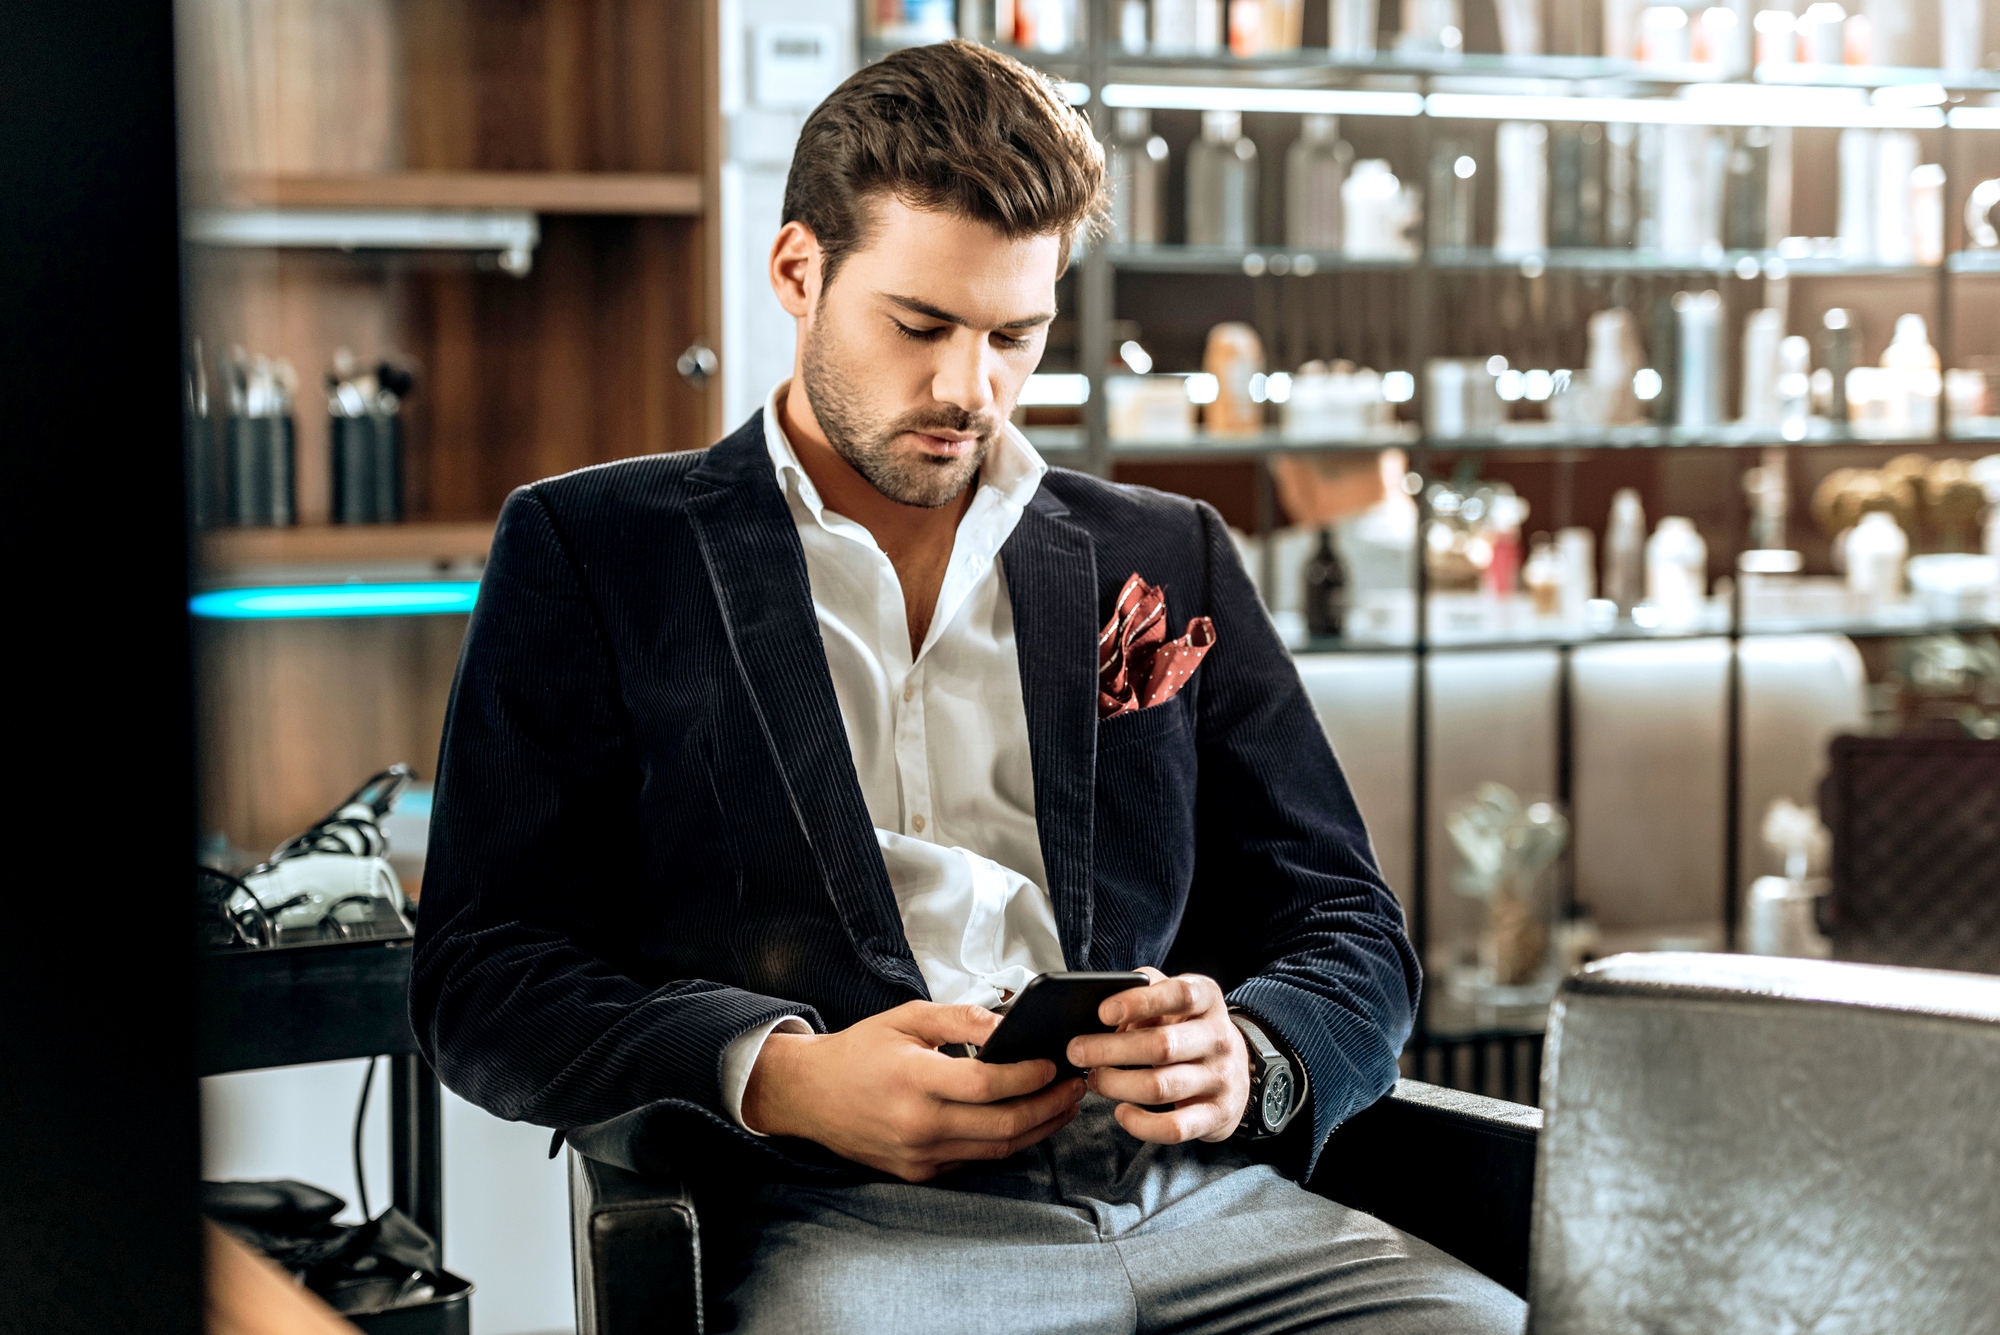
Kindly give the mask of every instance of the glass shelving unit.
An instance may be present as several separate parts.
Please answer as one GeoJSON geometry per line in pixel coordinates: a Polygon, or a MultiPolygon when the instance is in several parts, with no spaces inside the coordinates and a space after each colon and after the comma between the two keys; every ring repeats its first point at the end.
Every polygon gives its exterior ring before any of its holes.
{"type": "MultiPolygon", "coordinates": [[[[1423,163],[1435,138],[1484,121],[1899,129],[1943,134],[1947,221],[1968,159],[1959,136],[2000,130],[2000,72],[1891,67],[1658,65],[1588,56],[1409,55],[1390,53],[1354,60],[1311,48],[1262,57],[1133,55],[1114,48],[1109,0],[1080,5],[1081,45],[1065,53],[1013,52],[1060,80],[1107,140],[1116,109],[1323,114],[1402,121],[1423,163]]],[[[1281,432],[1168,440],[1113,440],[1108,431],[1105,386],[1120,298],[1135,285],[1248,280],[1253,304],[1270,285],[1336,282],[1404,283],[1399,344],[1405,357],[1392,368],[1418,374],[1438,346],[1440,284],[1516,274],[1530,280],[1551,274],[1606,281],[1688,278],[1721,286],[1762,282],[1899,284],[1932,306],[1932,340],[1947,368],[1955,362],[1954,285],[2000,274],[2000,249],[1949,251],[1941,264],[1913,265],[1773,248],[1674,253],[1618,248],[1551,248],[1530,253],[1425,249],[1421,227],[1410,259],[1373,259],[1266,244],[1240,249],[1106,244],[1081,253],[1077,291],[1079,365],[1091,379],[1080,426],[1031,432],[1055,462],[1108,474],[1117,463],[1265,459],[1275,453],[1363,452],[1399,444],[1424,484],[1441,476],[1440,465],[1474,453],[1559,460],[1571,467],[1599,452],[1696,448],[1908,451],[1929,446],[2000,444],[2000,418],[1959,419],[1922,434],[1881,433],[1812,419],[1801,433],[1730,423],[1699,431],[1654,424],[1593,428],[1520,421],[1476,437],[1429,432],[1421,399],[1402,406],[1396,431],[1354,439],[1307,439],[1281,432]]],[[[1432,655],[1530,647],[1560,655],[1558,801],[1570,805],[1569,654],[1592,645],[1704,639],[1728,644],[1723,882],[1719,898],[1725,938],[1737,922],[1743,757],[1742,638],[1762,635],[1837,634],[1861,639],[1990,631],[2000,627],[2000,599],[1944,616],[1916,604],[1831,616],[1746,616],[1740,596],[1712,601],[1695,624],[1677,627],[1579,626],[1519,615],[1503,626],[1457,627],[1437,617],[1424,560],[1417,558],[1402,628],[1304,643],[1301,652],[1396,654],[1412,661],[1411,880],[1403,889],[1419,953],[1427,953],[1433,874],[1428,864],[1432,711],[1427,664],[1432,655]]],[[[1496,1042],[1511,1073],[1520,1054],[1509,1043],[1538,1044],[1539,1009],[1469,1007],[1435,989],[1413,1045],[1420,1073],[1448,1075],[1453,1046],[1470,1047],[1477,1071],[1496,1042]]],[[[1275,512],[1269,470],[1260,466],[1261,512],[1267,523],[1275,512]]],[[[1418,533],[1428,532],[1427,485],[1419,495],[1418,533]]]]}

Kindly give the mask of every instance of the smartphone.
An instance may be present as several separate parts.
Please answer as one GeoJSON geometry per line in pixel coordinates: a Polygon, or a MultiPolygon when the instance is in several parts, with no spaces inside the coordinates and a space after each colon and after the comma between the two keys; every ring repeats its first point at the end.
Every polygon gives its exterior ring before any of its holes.
{"type": "Polygon", "coordinates": [[[1053,972],[1036,975],[1008,1005],[1001,1023],[988,1042],[977,1049],[978,1060],[995,1063],[1011,1063],[1045,1057],[1057,1065],[1057,1081],[1081,1074],[1066,1058],[1067,1044],[1077,1035],[1109,1032],[1114,1028],[1100,1021],[1097,1009],[1105,999],[1129,989],[1149,985],[1148,975],[1136,972],[1053,972]]]}

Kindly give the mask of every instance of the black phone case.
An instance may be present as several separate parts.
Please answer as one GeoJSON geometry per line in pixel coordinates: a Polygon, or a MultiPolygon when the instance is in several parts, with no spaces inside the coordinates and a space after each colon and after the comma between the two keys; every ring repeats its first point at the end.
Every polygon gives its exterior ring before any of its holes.
{"type": "Polygon", "coordinates": [[[1149,982],[1146,975],[1134,972],[1057,972],[1038,975],[1013,1000],[996,1032],[977,1054],[979,1060],[995,1063],[1010,1063],[1041,1058],[1051,1060],[1058,1067],[1057,1080],[1082,1074],[1065,1059],[1068,1042],[1077,1035],[1109,1032],[1112,1027],[1100,1022],[1097,1012],[1103,999],[1149,982]]]}

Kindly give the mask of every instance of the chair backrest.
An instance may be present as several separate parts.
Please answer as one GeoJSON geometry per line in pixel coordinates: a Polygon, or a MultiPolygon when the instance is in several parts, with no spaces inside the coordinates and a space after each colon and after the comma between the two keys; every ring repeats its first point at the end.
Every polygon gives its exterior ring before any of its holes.
{"type": "Polygon", "coordinates": [[[1852,964],[1721,955],[1661,954],[1614,956],[1567,980],[1553,1006],[1544,1072],[1546,1126],[1539,1153],[1530,1290],[1530,1331],[1538,1335],[1622,1335],[1626,1332],[1819,1332],[2000,1331],[2000,977],[1852,964]]]}
{"type": "Polygon", "coordinates": [[[1830,930],[1835,958],[1860,962],[2000,973],[2000,741],[1963,737],[1836,737],[1830,748],[1828,773],[1821,790],[1821,811],[1833,835],[1830,930]]]}

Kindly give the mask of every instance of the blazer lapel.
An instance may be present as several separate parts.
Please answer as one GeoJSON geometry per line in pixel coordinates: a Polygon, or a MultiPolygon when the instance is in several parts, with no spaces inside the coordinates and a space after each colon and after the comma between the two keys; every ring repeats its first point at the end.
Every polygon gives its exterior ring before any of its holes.
{"type": "Polygon", "coordinates": [[[698,492],[687,505],[735,660],[787,792],[827,887],[857,951],[876,973],[925,997],[928,992],[910,950],[852,760],[817,625],[803,549],[764,445],[762,415],[714,447],[690,477],[698,492]]]}
{"type": "Polygon", "coordinates": [[[1038,833],[1061,943],[1070,969],[1090,969],[1093,898],[1093,850],[1097,676],[1097,581],[1093,541],[1086,530],[1067,519],[1068,511],[1045,491],[1038,491],[1000,552],[1008,584],[1030,744],[1038,833]]]}

